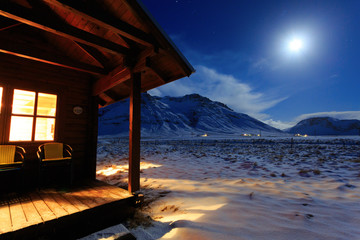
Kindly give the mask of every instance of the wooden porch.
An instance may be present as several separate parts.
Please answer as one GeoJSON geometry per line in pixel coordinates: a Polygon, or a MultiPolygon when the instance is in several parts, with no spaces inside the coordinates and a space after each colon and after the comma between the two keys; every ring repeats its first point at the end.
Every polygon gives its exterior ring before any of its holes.
{"type": "Polygon", "coordinates": [[[2,195],[0,199],[0,239],[73,239],[81,237],[118,223],[127,217],[132,214],[135,201],[135,197],[125,190],[99,181],[93,181],[82,185],[71,188],[45,189],[21,193],[13,193],[2,195]]]}

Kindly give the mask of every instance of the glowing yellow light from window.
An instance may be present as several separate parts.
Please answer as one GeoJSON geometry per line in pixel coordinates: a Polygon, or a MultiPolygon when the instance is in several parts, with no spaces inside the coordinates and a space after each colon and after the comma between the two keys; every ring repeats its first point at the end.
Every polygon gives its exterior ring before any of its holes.
{"type": "Polygon", "coordinates": [[[43,118],[37,117],[39,118],[36,118],[35,136],[35,140],[37,141],[40,140],[54,140],[54,136],[55,120],[54,118],[43,118]]]}
{"type": "Polygon", "coordinates": [[[14,92],[13,102],[13,106],[12,113],[15,114],[33,115],[34,114],[35,96],[35,92],[21,90],[15,89],[14,92]]]}
{"type": "Polygon", "coordinates": [[[33,140],[37,141],[45,140],[54,140],[56,107],[57,101],[57,95],[42,93],[35,94],[37,92],[14,89],[12,112],[10,131],[10,141],[29,141],[33,140]],[[36,96],[37,98],[37,109],[35,115],[35,106],[36,96]],[[35,120],[35,134],[34,134],[33,123],[35,120]],[[32,115],[28,117],[22,115],[32,115]],[[33,139],[33,133],[35,137],[35,139],[33,139]]]}
{"type": "Polygon", "coordinates": [[[38,102],[37,111],[37,115],[46,116],[55,116],[56,112],[56,108],[57,96],[53,94],[38,93],[38,102]]]}
{"type": "Polygon", "coordinates": [[[32,133],[33,117],[27,117],[13,116],[11,117],[10,134],[10,141],[31,141],[32,133]]]}

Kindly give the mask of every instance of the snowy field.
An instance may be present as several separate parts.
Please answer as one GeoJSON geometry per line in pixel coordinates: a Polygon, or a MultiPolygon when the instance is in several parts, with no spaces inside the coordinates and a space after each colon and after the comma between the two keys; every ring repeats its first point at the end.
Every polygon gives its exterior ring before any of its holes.
{"type": "MultiPolygon", "coordinates": [[[[360,137],[342,138],[321,137],[315,138],[284,138],[246,138],[229,140],[200,138],[195,140],[146,140],[141,143],[141,185],[145,198],[145,203],[133,220],[128,223],[133,234],[140,239],[308,239],[338,239],[351,240],[360,239],[360,137]]],[[[97,175],[98,179],[120,186],[127,186],[127,162],[128,146],[126,140],[118,138],[105,138],[99,138],[97,175]]]]}

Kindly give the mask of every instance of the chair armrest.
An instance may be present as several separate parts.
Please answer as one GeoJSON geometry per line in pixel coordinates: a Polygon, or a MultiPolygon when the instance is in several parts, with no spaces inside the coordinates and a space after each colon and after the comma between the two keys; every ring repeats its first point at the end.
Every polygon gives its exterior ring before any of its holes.
{"type": "Polygon", "coordinates": [[[73,150],[71,146],[67,144],[64,144],[65,148],[67,148],[71,154],[73,151],[73,150]]]}
{"type": "Polygon", "coordinates": [[[66,148],[65,152],[70,156],[68,157],[72,157],[72,153],[68,150],[66,148]]]}
{"type": "Polygon", "coordinates": [[[66,144],[64,144],[64,153],[68,155],[70,157],[72,157],[72,154],[73,150],[70,145],[66,144]]]}
{"type": "Polygon", "coordinates": [[[21,150],[23,153],[24,154],[26,154],[26,152],[24,148],[20,146],[16,146],[16,148],[21,150]]]}
{"type": "Polygon", "coordinates": [[[24,156],[26,153],[25,149],[23,147],[17,146],[16,145],[16,149],[17,151],[15,153],[19,154],[21,158],[22,161],[24,161],[24,156]]]}
{"type": "Polygon", "coordinates": [[[36,153],[39,161],[40,161],[41,163],[42,159],[44,159],[44,154],[42,149],[43,149],[44,144],[42,144],[38,147],[38,151],[36,153]]]}

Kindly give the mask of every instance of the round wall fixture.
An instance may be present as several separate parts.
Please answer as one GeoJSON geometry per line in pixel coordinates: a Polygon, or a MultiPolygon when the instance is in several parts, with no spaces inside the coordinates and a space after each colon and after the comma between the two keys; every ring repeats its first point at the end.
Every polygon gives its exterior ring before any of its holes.
{"type": "Polygon", "coordinates": [[[73,113],[77,115],[79,115],[83,113],[83,108],[79,106],[75,106],[73,109],[73,113]]]}

